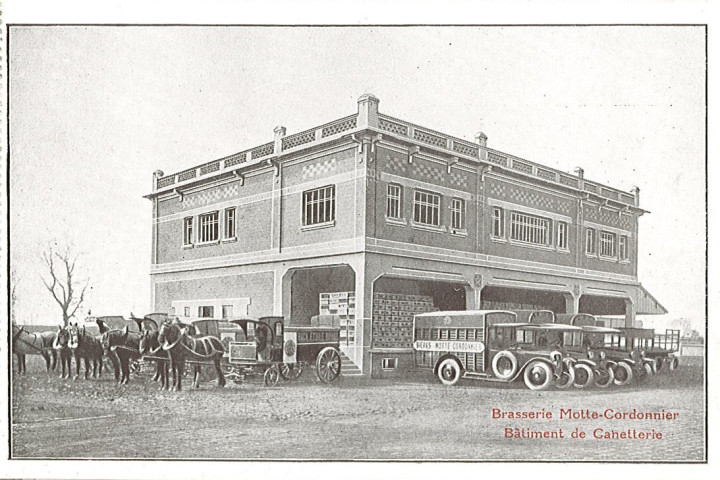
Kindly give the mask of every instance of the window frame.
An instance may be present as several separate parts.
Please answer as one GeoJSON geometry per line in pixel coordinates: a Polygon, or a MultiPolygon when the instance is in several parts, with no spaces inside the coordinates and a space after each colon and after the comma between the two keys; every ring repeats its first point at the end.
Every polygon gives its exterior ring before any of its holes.
{"type": "Polygon", "coordinates": [[[403,199],[404,191],[403,186],[397,183],[388,183],[386,191],[386,209],[385,213],[386,219],[401,221],[404,220],[403,199]],[[393,210],[396,210],[397,215],[393,215],[393,210]],[[396,189],[395,193],[391,192],[391,189],[396,189]]]}
{"type": "Polygon", "coordinates": [[[210,305],[201,305],[203,306],[198,306],[198,318],[210,318],[210,319],[214,318],[214,306],[210,305]],[[208,316],[203,314],[204,309],[208,309],[207,311],[211,314],[208,316]]]}
{"type": "Polygon", "coordinates": [[[194,226],[194,217],[185,217],[183,220],[183,247],[192,247],[194,244],[194,239],[195,241],[194,235],[195,231],[194,226]]]}
{"type": "Polygon", "coordinates": [[[597,229],[590,227],[586,227],[585,242],[585,251],[586,255],[590,255],[593,256],[597,255],[598,248],[597,247],[597,229]]]}
{"type": "Polygon", "coordinates": [[[629,239],[627,235],[619,235],[618,240],[618,253],[620,261],[629,261],[629,245],[628,243],[629,239]]]}
{"type": "Polygon", "coordinates": [[[510,220],[510,240],[523,244],[542,247],[551,245],[552,236],[551,233],[551,221],[549,218],[527,213],[520,211],[511,211],[510,220]],[[531,220],[530,222],[524,220],[531,220]]]}
{"type": "Polygon", "coordinates": [[[336,185],[332,184],[308,190],[302,192],[302,227],[309,228],[334,225],[336,217],[336,185]],[[317,194],[317,196],[313,198],[313,194],[317,194]],[[317,204],[317,208],[313,207],[317,204]]]}
{"type": "Polygon", "coordinates": [[[617,258],[617,252],[618,235],[613,232],[605,230],[600,230],[599,252],[599,256],[605,258],[617,258]],[[610,252],[608,254],[607,250],[608,246],[610,248],[610,252]]]}
{"type": "Polygon", "coordinates": [[[466,203],[464,199],[457,197],[452,197],[450,204],[451,228],[453,231],[457,231],[462,232],[466,231],[466,203]]]}
{"type": "Polygon", "coordinates": [[[223,240],[235,240],[237,237],[237,207],[229,207],[224,210],[223,219],[223,240]]]}
{"type": "Polygon", "coordinates": [[[569,250],[569,244],[568,240],[569,232],[569,226],[567,222],[561,221],[557,221],[556,236],[555,243],[557,248],[563,250],[569,250]]]}
{"type": "Polygon", "coordinates": [[[440,228],[442,224],[441,212],[442,208],[442,195],[428,190],[416,189],[413,196],[413,224],[421,226],[435,228],[440,228]],[[423,217],[427,221],[429,216],[430,222],[423,221],[423,217]],[[419,199],[419,195],[425,197],[419,199]],[[431,202],[436,199],[437,203],[431,202]],[[436,219],[436,223],[431,222],[436,219]]]}
{"type": "Polygon", "coordinates": [[[500,207],[493,206],[492,211],[491,236],[494,238],[501,239],[505,238],[505,226],[504,209],[500,207]]]}
{"type": "Polygon", "coordinates": [[[198,215],[198,236],[197,243],[198,245],[213,244],[219,242],[220,238],[220,221],[219,210],[208,212],[198,215]],[[208,233],[212,238],[206,238],[206,233],[208,233]],[[208,220],[207,224],[202,223],[206,220],[208,220]]]}

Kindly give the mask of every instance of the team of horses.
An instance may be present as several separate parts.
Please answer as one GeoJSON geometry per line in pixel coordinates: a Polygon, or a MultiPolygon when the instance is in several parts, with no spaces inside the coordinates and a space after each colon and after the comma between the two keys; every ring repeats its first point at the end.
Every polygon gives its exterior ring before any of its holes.
{"type": "Polygon", "coordinates": [[[104,358],[109,359],[113,367],[115,378],[120,385],[129,383],[131,369],[140,358],[155,362],[156,367],[153,381],[160,381],[161,389],[181,391],[187,363],[193,371],[192,386],[199,388],[201,368],[203,364],[212,364],[215,368],[218,386],[223,387],[226,383],[221,364],[225,349],[221,341],[215,337],[199,335],[192,325],[187,325],[168,317],[160,320],[147,316],[143,318],[131,317],[136,327],[132,332],[127,324],[121,328],[113,328],[101,320],[97,319],[100,335],[94,335],[86,330],[85,326],[72,323],[55,331],[31,333],[13,323],[12,349],[18,360],[18,374],[26,372],[25,355],[41,355],[45,359],[47,371],[55,371],[59,356],[61,367],[60,378],[69,378],[71,374],[71,361],[75,358],[76,370],[75,379],[80,377],[81,364],[84,364],[84,379],[101,377],[104,358]],[[172,372],[172,385],[169,379],[172,372]]]}

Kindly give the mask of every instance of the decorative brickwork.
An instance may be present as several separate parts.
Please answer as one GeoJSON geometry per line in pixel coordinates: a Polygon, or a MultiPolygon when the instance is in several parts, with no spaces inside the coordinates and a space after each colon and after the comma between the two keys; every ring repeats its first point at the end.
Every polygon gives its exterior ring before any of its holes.
{"type": "Polygon", "coordinates": [[[315,130],[310,130],[303,132],[283,138],[282,141],[282,149],[285,150],[299,146],[308,143],[315,141],[315,130]]]}
{"type": "Polygon", "coordinates": [[[225,159],[224,164],[225,168],[233,166],[246,162],[247,154],[247,152],[243,152],[234,155],[225,159]]]}
{"type": "Polygon", "coordinates": [[[576,188],[578,188],[578,179],[571,177],[560,175],[560,183],[576,188]]]}
{"type": "Polygon", "coordinates": [[[379,125],[381,129],[389,132],[406,136],[408,135],[408,130],[406,126],[380,118],[379,121],[379,125]]]}
{"type": "Polygon", "coordinates": [[[272,142],[256,148],[251,151],[251,159],[255,159],[270,155],[274,153],[274,144],[272,142]]]}
{"type": "Polygon", "coordinates": [[[162,188],[171,185],[175,183],[175,176],[173,176],[175,175],[169,176],[158,179],[157,184],[157,188],[162,188]]]}
{"type": "Polygon", "coordinates": [[[555,181],[556,179],[556,175],[554,172],[538,168],[537,173],[538,177],[539,177],[555,181]]]}
{"type": "Polygon", "coordinates": [[[598,207],[593,205],[586,205],[584,209],[584,217],[586,221],[611,226],[622,229],[632,231],[632,226],[631,217],[628,215],[621,215],[616,211],[598,207]]]}
{"type": "Polygon", "coordinates": [[[532,166],[529,164],[524,163],[516,160],[514,160],[512,164],[512,168],[526,173],[532,173],[532,166]]]}
{"type": "Polygon", "coordinates": [[[478,157],[479,151],[479,147],[470,144],[462,143],[456,140],[455,140],[453,144],[453,151],[466,155],[474,157],[478,157]]]}
{"type": "Polygon", "coordinates": [[[397,173],[407,177],[412,172],[413,178],[435,184],[450,186],[460,189],[467,190],[469,181],[467,173],[456,169],[452,169],[450,175],[446,171],[431,163],[422,161],[416,161],[410,165],[405,159],[387,154],[386,159],[391,173],[397,173]]]}
{"type": "Polygon", "coordinates": [[[491,183],[490,191],[490,195],[496,198],[542,210],[569,215],[571,214],[572,202],[549,195],[531,191],[524,188],[519,188],[500,182],[495,181],[491,183]]]}
{"type": "Polygon", "coordinates": [[[414,131],[414,138],[425,143],[444,148],[447,148],[447,142],[445,138],[425,132],[416,128],[414,131]]]}
{"type": "Polygon", "coordinates": [[[220,170],[220,161],[216,161],[209,164],[205,165],[201,167],[201,175],[202,175],[220,170]]]}
{"type": "Polygon", "coordinates": [[[183,203],[183,208],[190,208],[199,207],[238,197],[239,191],[239,186],[235,183],[221,186],[208,190],[201,191],[196,194],[189,194],[185,196],[183,203]]]}
{"type": "Polygon", "coordinates": [[[196,178],[197,174],[197,170],[198,169],[195,168],[188,170],[179,173],[178,176],[178,181],[180,182],[194,178],[196,178]]]}
{"type": "Polygon", "coordinates": [[[488,160],[491,162],[501,165],[506,166],[507,164],[507,158],[496,154],[489,151],[488,156],[488,160]]]}
{"type": "Polygon", "coordinates": [[[322,138],[329,136],[334,135],[338,133],[356,128],[357,124],[357,117],[353,116],[354,117],[348,118],[343,120],[329,125],[322,128],[322,138]]]}
{"type": "Polygon", "coordinates": [[[304,164],[302,167],[302,179],[308,179],[317,176],[325,176],[329,174],[335,170],[337,162],[335,158],[331,158],[310,164],[304,164]]]}

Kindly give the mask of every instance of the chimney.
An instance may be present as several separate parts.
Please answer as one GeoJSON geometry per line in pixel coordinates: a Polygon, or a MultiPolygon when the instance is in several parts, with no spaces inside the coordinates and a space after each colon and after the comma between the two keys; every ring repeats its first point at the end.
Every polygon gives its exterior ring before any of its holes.
{"type": "Polygon", "coordinates": [[[634,205],[639,208],[640,196],[640,189],[638,186],[634,185],[631,189],[630,191],[634,197],[634,205]]]}
{"type": "Polygon", "coordinates": [[[378,128],[379,124],[378,118],[379,104],[379,99],[372,94],[368,93],[358,98],[358,112],[357,125],[359,128],[374,127],[378,128]]]}
{"type": "Polygon", "coordinates": [[[282,150],[282,139],[286,134],[286,128],[282,126],[276,126],[273,131],[275,135],[274,140],[274,154],[279,155],[282,150]]]}
{"type": "Polygon", "coordinates": [[[153,172],[153,190],[157,190],[157,181],[164,176],[164,172],[160,170],[157,170],[153,172]]]}
{"type": "Polygon", "coordinates": [[[585,178],[584,177],[584,169],[578,166],[573,169],[574,173],[581,179],[585,178]]]}
{"type": "Polygon", "coordinates": [[[475,136],[476,143],[483,147],[487,147],[487,141],[488,137],[482,132],[477,132],[475,136]]]}

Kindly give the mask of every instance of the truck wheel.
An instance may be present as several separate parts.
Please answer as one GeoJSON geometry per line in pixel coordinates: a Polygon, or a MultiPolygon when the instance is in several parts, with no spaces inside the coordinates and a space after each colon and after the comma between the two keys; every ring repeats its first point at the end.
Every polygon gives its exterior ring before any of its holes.
{"type": "Polygon", "coordinates": [[[669,359],[668,366],[670,371],[672,371],[676,370],[679,366],[679,361],[677,357],[673,357],[669,359]]]}
{"type": "Polygon", "coordinates": [[[608,367],[598,369],[595,378],[595,386],[602,388],[606,388],[613,384],[615,378],[615,374],[612,368],[608,367]]]}
{"type": "Polygon", "coordinates": [[[617,365],[615,369],[615,378],[614,383],[621,386],[629,384],[633,378],[633,372],[631,366],[626,363],[621,361],[617,365]]]}
{"type": "Polygon", "coordinates": [[[583,389],[588,387],[592,385],[594,381],[594,374],[591,368],[585,364],[579,363],[575,365],[575,379],[574,386],[579,389],[583,389]]]}
{"type": "Polygon", "coordinates": [[[492,361],[492,370],[494,374],[498,379],[509,380],[514,377],[518,369],[518,361],[514,354],[508,351],[501,351],[496,354],[492,361]]]}
{"type": "Polygon", "coordinates": [[[531,390],[545,390],[552,382],[553,376],[551,367],[545,362],[539,360],[535,360],[530,362],[524,371],[524,376],[523,374],[525,385],[531,390]]]}
{"type": "Polygon", "coordinates": [[[575,371],[574,366],[566,363],[563,367],[563,371],[559,378],[555,382],[555,387],[558,389],[566,389],[575,383],[575,371]]]}
{"type": "Polygon", "coordinates": [[[449,386],[457,384],[462,376],[462,369],[458,361],[454,358],[447,358],[442,361],[438,367],[437,372],[438,377],[442,384],[449,386]]]}

